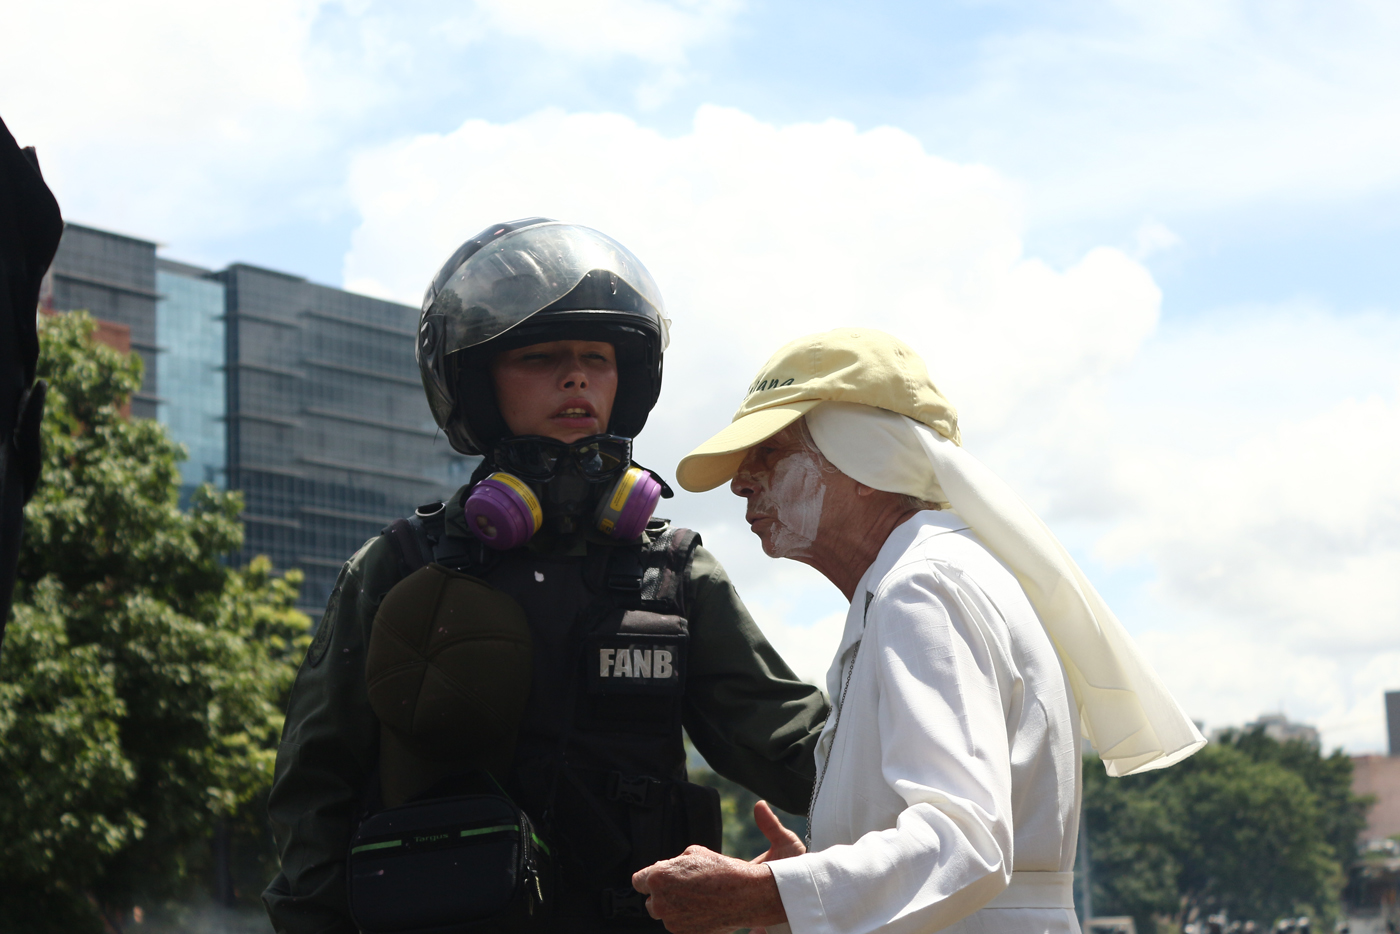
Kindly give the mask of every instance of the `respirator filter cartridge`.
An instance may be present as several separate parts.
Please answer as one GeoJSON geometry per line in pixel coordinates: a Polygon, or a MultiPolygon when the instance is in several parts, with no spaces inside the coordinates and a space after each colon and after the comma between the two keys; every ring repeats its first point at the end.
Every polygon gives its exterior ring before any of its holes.
{"type": "Polygon", "coordinates": [[[543,526],[543,511],[539,500],[531,489],[517,477],[505,472],[498,472],[490,475],[475,486],[465,502],[465,518],[471,532],[480,540],[495,549],[508,550],[524,545],[543,526]]]}
{"type": "Polygon", "coordinates": [[[611,490],[600,501],[595,519],[597,530],[618,540],[630,541],[641,534],[661,498],[662,486],[648,471],[634,466],[625,471],[611,490]]]}

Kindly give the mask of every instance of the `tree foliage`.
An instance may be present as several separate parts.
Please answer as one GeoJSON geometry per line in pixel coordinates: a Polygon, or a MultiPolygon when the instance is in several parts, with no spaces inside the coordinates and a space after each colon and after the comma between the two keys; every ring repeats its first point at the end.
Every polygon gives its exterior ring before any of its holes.
{"type": "Polygon", "coordinates": [[[1340,750],[1325,758],[1312,745],[1299,741],[1279,743],[1259,731],[1226,734],[1190,758],[1168,769],[1111,780],[1093,756],[1086,761],[1084,806],[1088,831],[1095,915],[1134,915],[1139,931],[1155,930],[1154,916],[1173,918],[1178,922],[1223,911],[1232,917],[1269,924],[1281,917],[1306,915],[1329,920],[1338,913],[1345,868],[1354,857],[1356,837],[1365,824],[1366,802],[1351,793],[1351,762],[1340,750]]]}
{"type": "Polygon", "coordinates": [[[140,359],[91,342],[92,320],[74,312],[42,321],[40,375],[52,384],[43,424],[44,474],[40,490],[28,505],[15,606],[0,661],[0,879],[0,930],[97,930],[137,901],[179,896],[207,864],[208,839],[216,820],[236,817],[269,781],[281,722],[280,705],[306,643],[307,618],[294,609],[299,572],[276,578],[265,558],[237,571],[221,559],[241,545],[241,497],[206,486],[196,493],[188,513],[178,508],[179,462],[185,454],[157,422],[124,418],[121,407],[140,384],[140,359]]]}

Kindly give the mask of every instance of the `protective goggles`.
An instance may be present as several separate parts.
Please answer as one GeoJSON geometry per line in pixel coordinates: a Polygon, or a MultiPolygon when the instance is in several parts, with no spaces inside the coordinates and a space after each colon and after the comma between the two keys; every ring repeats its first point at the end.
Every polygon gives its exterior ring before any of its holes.
{"type": "Polygon", "coordinates": [[[576,472],[590,479],[599,480],[607,479],[626,469],[631,463],[631,439],[617,435],[601,434],[584,438],[571,444],[540,436],[526,436],[510,438],[497,443],[491,451],[496,467],[524,479],[546,482],[571,465],[576,472]]]}

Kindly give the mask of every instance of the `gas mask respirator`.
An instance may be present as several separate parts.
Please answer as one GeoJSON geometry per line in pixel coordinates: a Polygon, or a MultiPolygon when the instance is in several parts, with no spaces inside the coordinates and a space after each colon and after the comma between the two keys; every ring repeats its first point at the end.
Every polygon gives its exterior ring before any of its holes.
{"type": "Polygon", "coordinates": [[[512,437],[495,445],[490,453],[497,470],[475,485],[465,503],[465,518],[472,533],[492,549],[509,550],[525,544],[549,520],[560,533],[574,532],[587,521],[594,530],[618,541],[630,541],[641,534],[662,496],[671,492],[652,472],[631,463],[631,439],[607,434],[591,436],[570,444],[539,436],[512,437]]]}

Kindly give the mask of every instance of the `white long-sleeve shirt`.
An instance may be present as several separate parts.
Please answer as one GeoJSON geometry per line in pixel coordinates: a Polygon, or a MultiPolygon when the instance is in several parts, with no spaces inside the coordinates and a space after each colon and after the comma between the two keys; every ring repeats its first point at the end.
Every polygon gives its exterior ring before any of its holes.
{"type": "Polygon", "coordinates": [[[923,511],[894,530],[858,585],[827,683],[834,707],[816,751],[819,785],[811,820],[813,849],[807,855],[770,863],[793,934],[954,931],[960,934],[1079,934],[1073,907],[1066,907],[1075,854],[1080,788],[1079,728],[1069,686],[1053,645],[1016,580],[952,512],[923,511]]]}

